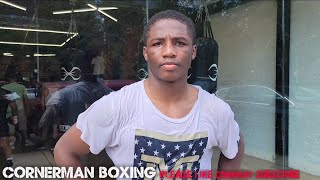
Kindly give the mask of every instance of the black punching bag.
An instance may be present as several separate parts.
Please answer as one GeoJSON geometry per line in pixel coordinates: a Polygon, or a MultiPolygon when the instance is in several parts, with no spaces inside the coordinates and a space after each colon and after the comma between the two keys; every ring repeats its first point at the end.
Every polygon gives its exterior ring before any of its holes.
{"type": "Polygon", "coordinates": [[[79,81],[82,77],[83,76],[89,74],[87,73],[92,73],[90,68],[91,66],[90,62],[87,57],[86,53],[78,49],[70,48],[60,53],[60,57],[62,58],[62,62],[60,70],[60,80],[63,81],[79,81]]]}
{"type": "Polygon", "coordinates": [[[218,45],[213,36],[211,25],[209,20],[204,21],[204,37],[201,37],[197,38],[196,42],[197,46],[197,53],[196,58],[192,61],[191,68],[191,76],[188,81],[193,84],[201,86],[202,88],[210,93],[214,93],[215,92],[217,87],[218,65],[218,45]]]}

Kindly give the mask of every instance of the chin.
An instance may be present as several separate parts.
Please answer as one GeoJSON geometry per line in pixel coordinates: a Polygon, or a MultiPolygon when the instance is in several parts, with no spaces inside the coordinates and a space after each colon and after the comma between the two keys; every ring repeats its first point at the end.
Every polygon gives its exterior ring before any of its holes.
{"type": "Polygon", "coordinates": [[[165,77],[159,77],[158,79],[165,82],[169,83],[173,83],[179,81],[180,81],[184,78],[181,77],[180,78],[178,77],[171,77],[173,76],[169,77],[167,76],[165,77]]]}

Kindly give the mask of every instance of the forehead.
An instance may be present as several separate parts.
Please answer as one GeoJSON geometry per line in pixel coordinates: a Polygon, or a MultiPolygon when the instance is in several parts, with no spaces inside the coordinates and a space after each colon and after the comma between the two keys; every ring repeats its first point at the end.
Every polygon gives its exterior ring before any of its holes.
{"type": "Polygon", "coordinates": [[[189,34],[187,25],[177,20],[173,19],[162,19],[152,24],[154,25],[151,25],[149,33],[148,33],[151,38],[155,36],[164,36],[168,35],[175,36],[183,36],[187,38],[191,38],[191,35],[189,34]]]}

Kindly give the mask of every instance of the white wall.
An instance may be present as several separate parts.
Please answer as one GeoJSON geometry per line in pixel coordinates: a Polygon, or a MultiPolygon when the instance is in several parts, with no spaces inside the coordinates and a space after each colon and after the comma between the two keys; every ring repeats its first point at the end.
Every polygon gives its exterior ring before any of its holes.
{"type": "MultiPolygon", "coordinates": [[[[253,1],[217,14],[211,15],[212,27],[214,36],[219,45],[219,66],[218,89],[222,89],[229,86],[246,85],[259,85],[275,89],[275,82],[276,42],[276,1],[267,0],[265,1],[253,1]]],[[[245,137],[246,147],[245,153],[251,155],[274,162],[275,136],[275,102],[274,93],[269,89],[261,87],[244,86],[240,88],[230,88],[219,91],[218,95],[226,100],[237,100],[235,101],[227,101],[233,110],[236,118],[245,137]]]]}
{"type": "Polygon", "coordinates": [[[290,98],[295,102],[295,106],[291,108],[289,116],[290,120],[289,125],[289,165],[294,168],[300,169],[315,175],[320,175],[320,94],[320,20],[320,1],[314,0],[305,1],[297,0],[292,2],[291,17],[290,71],[290,98]]]}

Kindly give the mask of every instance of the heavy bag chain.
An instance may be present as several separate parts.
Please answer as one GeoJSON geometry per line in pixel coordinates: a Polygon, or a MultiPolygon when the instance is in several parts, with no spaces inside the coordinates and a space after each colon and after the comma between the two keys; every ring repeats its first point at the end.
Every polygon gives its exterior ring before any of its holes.
{"type": "Polygon", "coordinates": [[[204,32],[203,36],[206,37],[210,38],[214,38],[213,35],[212,29],[211,26],[211,21],[207,5],[205,4],[205,0],[200,0],[201,2],[201,6],[200,4],[199,10],[197,14],[197,16],[195,20],[195,22],[199,22],[201,23],[203,18],[202,17],[203,13],[203,9],[205,12],[205,20],[203,24],[204,26],[204,32]]]}

